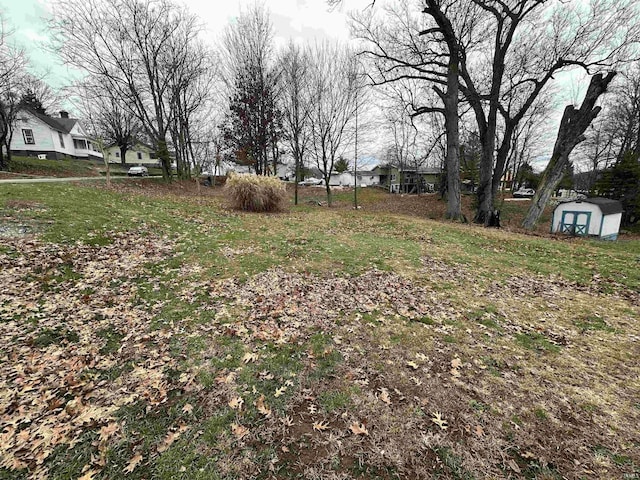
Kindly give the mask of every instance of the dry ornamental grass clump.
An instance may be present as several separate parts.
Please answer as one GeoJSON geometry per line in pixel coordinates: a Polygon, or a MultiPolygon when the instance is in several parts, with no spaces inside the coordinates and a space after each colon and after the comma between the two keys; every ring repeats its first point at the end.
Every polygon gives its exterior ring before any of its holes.
{"type": "Polygon", "coordinates": [[[226,184],[226,188],[233,207],[244,211],[265,212],[281,211],[286,200],[286,189],[284,183],[274,177],[270,177],[242,174],[243,175],[231,174],[227,180],[226,184]]]}

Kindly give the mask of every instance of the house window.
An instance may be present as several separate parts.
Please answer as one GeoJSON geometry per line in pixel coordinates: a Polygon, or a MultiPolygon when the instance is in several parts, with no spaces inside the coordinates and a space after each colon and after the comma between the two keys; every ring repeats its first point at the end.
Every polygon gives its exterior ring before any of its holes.
{"type": "Polygon", "coordinates": [[[81,139],[74,139],[74,148],[80,150],[86,150],[87,148],[87,144],[85,140],[81,139]]]}
{"type": "Polygon", "coordinates": [[[63,136],[61,132],[58,132],[61,148],[65,148],[65,145],[63,136]]]}
{"type": "Polygon", "coordinates": [[[115,152],[115,156],[116,158],[120,158],[120,152],[115,152]]]}
{"type": "Polygon", "coordinates": [[[137,156],[138,160],[142,160],[142,152],[137,152],[137,156]]]}
{"type": "Polygon", "coordinates": [[[31,145],[35,144],[35,141],[32,129],[22,129],[24,143],[28,145],[31,144],[31,145]]]}
{"type": "Polygon", "coordinates": [[[396,181],[396,175],[394,174],[391,175],[391,180],[392,182],[396,181]]]}

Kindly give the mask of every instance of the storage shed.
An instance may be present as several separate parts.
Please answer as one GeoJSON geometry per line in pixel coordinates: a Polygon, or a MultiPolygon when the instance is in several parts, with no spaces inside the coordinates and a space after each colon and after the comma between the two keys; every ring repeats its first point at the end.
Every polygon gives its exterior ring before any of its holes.
{"type": "Polygon", "coordinates": [[[609,199],[596,197],[582,200],[577,200],[560,203],[554,210],[551,225],[551,232],[583,236],[594,236],[608,240],[617,240],[623,210],[621,202],[609,199]]]}

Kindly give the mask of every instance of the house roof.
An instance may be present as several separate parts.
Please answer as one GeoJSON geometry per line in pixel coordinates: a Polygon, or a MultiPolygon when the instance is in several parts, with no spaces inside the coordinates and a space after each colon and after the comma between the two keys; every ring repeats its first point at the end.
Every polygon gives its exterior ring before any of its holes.
{"type": "Polygon", "coordinates": [[[386,164],[382,164],[377,166],[371,170],[372,172],[377,170],[381,171],[388,170],[395,168],[404,172],[411,173],[415,173],[425,175],[438,175],[442,173],[442,169],[435,167],[417,167],[419,168],[411,167],[406,167],[402,169],[396,166],[386,164]]]}
{"type": "Polygon", "coordinates": [[[581,200],[570,200],[562,203],[558,206],[568,203],[587,203],[597,205],[600,209],[603,215],[609,215],[613,214],[622,213],[623,209],[622,204],[618,201],[606,198],[600,197],[594,197],[581,200]]]}
{"type": "Polygon", "coordinates": [[[77,122],[77,119],[65,118],[55,118],[35,111],[31,109],[26,109],[28,112],[55,130],[59,131],[66,134],[70,133],[73,128],[77,122]]]}
{"type": "Polygon", "coordinates": [[[603,214],[605,215],[621,213],[623,212],[623,208],[621,202],[614,200],[606,198],[598,197],[586,198],[583,202],[594,204],[599,206],[603,214]]]}

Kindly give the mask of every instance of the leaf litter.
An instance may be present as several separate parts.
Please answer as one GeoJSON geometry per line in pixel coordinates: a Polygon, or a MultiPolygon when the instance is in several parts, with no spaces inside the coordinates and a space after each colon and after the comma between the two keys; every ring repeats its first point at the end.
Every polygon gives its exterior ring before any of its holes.
{"type": "MultiPolygon", "coordinates": [[[[494,384],[472,378],[476,374],[489,375],[487,361],[469,360],[452,346],[420,343],[418,352],[398,355],[398,348],[386,341],[386,349],[371,349],[379,335],[388,330],[397,333],[407,329],[407,321],[420,322],[426,315],[434,322],[423,331],[442,336],[457,332],[449,323],[463,316],[448,295],[393,273],[371,270],[357,277],[333,275],[320,276],[272,269],[241,281],[233,279],[200,282],[197,287],[205,289],[210,299],[198,306],[199,311],[217,311],[212,323],[196,327],[206,334],[240,339],[246,347],[239,370],[217,370],[215,380],[225,404],[239,411],[228,432],[239,443],[272,437],[283,428],[290,436],[280,450],[286,463],[293,443],[305,437],[307,431],[316,432],[310,447],[315,453],[325,452],[326,460],[316,455],[301,471],[308,473],[330,462],[333,454],[348,459],[355,452],[377,469],[391,465],[406,476],[424,479],[424,467],[436,468],[442,447],[451,448],[470,470],[497,472],[498,460],[489,465],[462,453],[465,448],[474,452],[497,451],[508,446],[498,439],[486,413],[480,426],[476,410],[461,407],[497,388],[512,389],[518,377],[508,371],[494,384]],[[324,391],[358,383],[362,392],[351,396],[352,405],[328,417],[313,403],[320,391],[292,397],[298,386],[313,385],[304,371],[296,382],[262,368],[261,344],[294,345],[303,343],[319,330],[336,338],[335,346],[308,353],[304,369],[311,369],[336,349],[345,359],[332,380],[325,380],[324,391]],[[237,373],[254,365],[261,380],[277,382],[271,391],[252,390],[245,406],[237,373]],[[375,315],[382,325],[377,331],[348,321],[338,328],[337,324],[362,314],[375,315]],[[260,413],[262,425],[249,424],[244,417],[244,409],[253,407],[260,413]],[[269,406],[267,395],[286,403],[284,413],[269,406]],[[367,424],[351,420],[348,409],[367,419],[367,424]],[[373,365],[383,359],[386,371],[377,374],[373,365]],[[415,411],[422,411],[425,418],[415,417],[415,411]],[[443,415],[455,408],[456,416],[443,415]],[[376,445],[385,445],[384,451],[376,450],[376,445]]],[[[0,313],[11,320],[1,325],[4,345],[1,369],[2,421],[2,466],[11,469],[25,468],[46,477],[46,460],[57,445],[72,446],[83,431],[94,429],[100,431],[99,457],[83,472],[88,479],[99,474],[107,450],[124,429],[116,414],[121,406],[143,401],[149,409],[162,409],[171,391],[197,392],[202,388],[193,381],[198,370],[185,370],[169,352],[169,340],[183,328],[179,323],[150,328],[163,304],[140,299],[139,284],[131,280],[144,273],[149,284],[161,285],[161,278],[149,278],[147,265],[163,261],[171,254],[173,243],[165,238],[130,233],[112,235],[113,244],[99,247],[46,245],[35,241],[11,245],[18,255],[1,255],[1,277],[10,288],[0,296],[0,313]],[[121,335],[117,350],[104,351],[105,339],[96,334],[107,329],[121,335]],[[119,367],[125,360],[131,366],[113,382],[95,374],[119,367]],[[178,379],[170,379],[165,372],[171,369],[183,369],[178,379]],[[28,319],[37,327],[28,329],[28,319]]],[[[177,425],[170,428],[154,448],[158,455],[171,448],[188,426],[177,425]]],[[[515,436],[543,466],[552,462],[544,456],[545,447],[515,436]]],[[[146,457],[135,450],[123,473],[135,472],[146,457]]],[[[506,331],[538,333],[517,322],[506,331]]],[[[494,299],[510,299],[511,291],[486,295],[494,299]]],[[[520,464],[517,456],[506,461],[513,473],[520,464]]],[[[193,406],[187,403],[182,410],[185,415],[193,415],[193,406]]]]}

